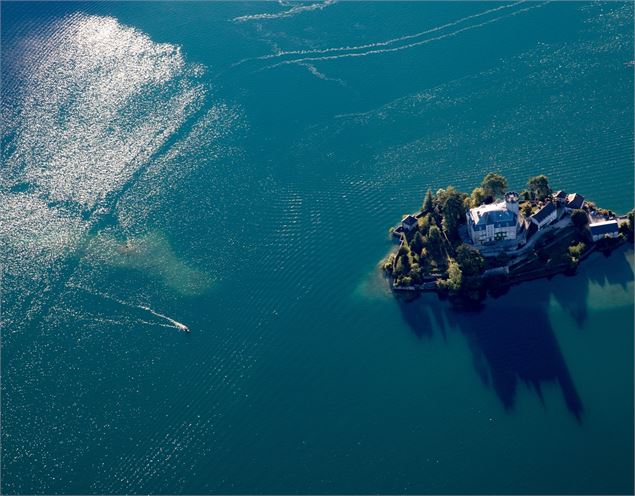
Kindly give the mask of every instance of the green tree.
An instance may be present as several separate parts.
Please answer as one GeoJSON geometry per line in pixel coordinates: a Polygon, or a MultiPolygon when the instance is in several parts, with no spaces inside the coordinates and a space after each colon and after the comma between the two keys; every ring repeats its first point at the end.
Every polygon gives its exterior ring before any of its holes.
{"type": "Polygon", "coordinates": [[[619,233],[625,237],[631,244],[634,240],[634,223],[635,219],[634,218],[635,210],[631,210],[626,216],[627,220],[626,222],[622,222],[619,227],[619,233]]]}
{"type": "Polygon", "coordinates": [[[467,277],[476,277],[481,276],[485,268],[485,260],[481,253],[476,249],[468,245],[463,243],[456,248],[456,260],[460,267],[463,275],[467,277]]]}
{"type": "Polygon", "coordinates": [[[396,254],[392,253],[386,257],[382,263],[382,269],[388,273],[392,273],[393,265],[395,259],[395,255],[396,254]]]}
{"type": "Polygon", "coordinates": [[[464,221],[464,206],[463,206],[465,194],[457,191],[456,189],[451,186],[443,191],[440,204],[443,215],[443,219],[442,224],[445,232],[449,239],[454,240],[458,238],[458,226],[464,221]]]}
{"type": "Polygon", "coordinates": [[[410,243],[410,247],[412,252],[419,254],[421,251],[424,245],[424,240],[423,235],[418,230],[414,235],[412,240],[410,243]]]}
{"type": "Polygon", "coordinates": [[[395,267],[395,274],[399,276],[400,275],[405,275],[409,273],[411,268],[410,259],[408,254],[403,254],[398,256],[397,261],[395,267]]]}
{"type": "Polygon", "coordinates": [[[484,177],[484,178],[481,184],[481,187],[486,196],[490,196],[495,197],[503,194],[507,188],[508,184],[506,178],[501,175],[491,172],[484,177]]]}
{"type": "Polygon", "coordinates": [[[438,281],[439,286],[448,290],[452,294],[456,294],[460,291],[462,286],[463,278],[462,272],[460,267],[456,260],[450,258],[448,261],[448,275],[447,279],[438,281]]]}
{"type": "Polygon", "coordinates": [[[575,227],[581,230],[588,225],[589,221],[587,213],[583,210],[579,209],[574,209],[571,214],[571,219],[575,227]]]}
{"type": "Polygon", "coordinates": [[[520,210],[525,217],[527,217],[531,216],[532,212],[532,206],[530,202],[526,201],[521,204],[520,205],[520,210]]]}
{"type": "Polygon", "coordinates": [[[443,255],[443,242],[444,242],[442,234],[439,228],[435,225],[430,227],[429,231],[425,245],[427,251],[432,258],[437,261],[441,259],[443,255]]]}
{"type": "Polygon", "coordinates": [[[422,207],[422,212],[427,213],[431,213],[434,207],[433,198],[432,193],[430,189],[428,189],[425,196],[422,207]]]}
{"type": "Polygon", "coordinates": [[[418,229],[424,236],[428,234],[430,228],[434,221],[430,213],[428,213],[418,219],[418,229]]]}
{"type": "Polygon", "coordinates": [[[447,197],[447,190],[443,188],[441,188],[434,194],[433,199],[434,206],[441,210],[444,202],[447,197]]]}
{"type": "Polygon", "coordinates": [[[422,249],[420,253],[419,264],[421,272],[426,273],[424,272],[428,272],[431,270],[431,266],[428,252],[426,247],[422,248],[422,249]]]}
{"type": "Polygon", "coordinates": [[[570,246],[568,249],[569,254],[573,259],[576,263],[580,258],[580,257],[586,248],[586,246],[583,242],[579,242],[570,246]]]}
{"type": "Polygon", "coordinates": [[[575,270],[577,265],[578,261],[572,257],[568,250],[565,252],[560,252],[556,253],[549,257],[545,264],[545,267],[550,270],[565,266],[570,270],[575,270]]]}
{"type": "Polygon", "coordinates": [[[540,200],[542,200],[546,197],[551,194],[552,191],[549,185],[547,176],[543,175],[538,175],[529,179],[527,186],[529,191],[532,195],[540,200]]]}
{"type": "Polygon", "coordinates": [[[418,264],[417,263],[413,263],[411,267],[411,269],[409,275],[413,284],[420,284],[421,282],[420,272],[420,268],[418,264]]]}
{"type": "Polygon", "coordinates": [[[470,207],[475,208],[483,204],[487,195],[482,187],[476,187],[472,192],[470,199],[470,207]]]}
{"type": "Polygon", "coordinates": [[[401,257],[400,256],[409,254],[410,250],[409,244],[405,238],[402,238],[402,242],[399,249],[397,253],[397,257],[401,257]]]}

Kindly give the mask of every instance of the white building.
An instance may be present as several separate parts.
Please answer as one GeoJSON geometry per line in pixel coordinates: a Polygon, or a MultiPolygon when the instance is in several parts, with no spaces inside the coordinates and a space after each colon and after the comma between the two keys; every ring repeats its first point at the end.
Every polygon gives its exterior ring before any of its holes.
{"type": "Polygon", "coordinates": [[[505,200],[490,204],[485,204],[467,211],[466,215],[468,231],[470,238],[475,245],[482,245],[507,240],[515,240],[522,227],[518,210],[518,197],[516,193],[506,193],[505,200]]]}
{"type": "Polygon", "coordinates": [[[537,212],[530,217],[531,222],[535,224],[539,230],[548,225],[556,219],[557,215],[557,209],[553,202],[548,202],[537,212]]]}
{"type": "Polygon", "coordinates": [[[606,237],[611,238],[617,238],[619,234],[618,223],[616,219],[611,220],[595,223],[590,225],[589,227],[593,241],[597,241],[606,237]]]}

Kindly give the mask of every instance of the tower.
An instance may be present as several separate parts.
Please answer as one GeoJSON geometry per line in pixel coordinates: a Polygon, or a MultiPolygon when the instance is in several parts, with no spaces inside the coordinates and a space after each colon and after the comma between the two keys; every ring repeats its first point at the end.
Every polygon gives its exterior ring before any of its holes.
{"type": "Polygon", "coordinates": [[[516,192],[507,192],[505,195],[505,201],[507,210],[513,212],[517,215],[519,214],[518,195],[516,192]]]}

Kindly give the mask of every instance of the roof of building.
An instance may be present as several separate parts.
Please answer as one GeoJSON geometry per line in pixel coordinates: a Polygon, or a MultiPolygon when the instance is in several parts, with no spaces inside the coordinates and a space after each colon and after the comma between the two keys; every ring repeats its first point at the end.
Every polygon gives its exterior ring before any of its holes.
{"type": "Polygon", "coordinates": [[[506,204],[503,200],[498,202],[490,204],[482,205],[478,207],[470,209],[469,216],[471,222],[476,230],[480,228],[485,229],[485,226],[492,224],[496,227],[507,227],[516,225],[517,219],[516,213],[508,209],[506,204]]]}
{"type": "Polygon", "coordinates": [[[582,207],[584,202],[584,197],[581,195],[576,193],[572,193],[567,196],[566,205],[569,208],[573,208],[577,209],[582,207]]]}
{"type": "Polygon", "coordinates": [[[567,194],[566,192],[562,190],[558,190],[553,194],[554,198],[562,199],[566,198],[567,194]]]}
{"type": "Polygon", "coordinates": [[[407,215],[402,219],[402,223],[411,226],[415,225],[417,223],[417,219],[413,216],[411,215],[407,215]]]}
{"type": "Polygon", "coordinates": [[[552,202],[548,202],[537,212],[530,217],[534,219],[539,223],[541,222],[556,210],[555,206],[552,202]]]}
{"type": "Polygon", "coordinates": [[[605,221],[592,224],[589,226],[592,235],[598,235],[605,234],[614,233],[618,232],[618,225],[617,220],[608,220],[610,221],[605,221]]]}

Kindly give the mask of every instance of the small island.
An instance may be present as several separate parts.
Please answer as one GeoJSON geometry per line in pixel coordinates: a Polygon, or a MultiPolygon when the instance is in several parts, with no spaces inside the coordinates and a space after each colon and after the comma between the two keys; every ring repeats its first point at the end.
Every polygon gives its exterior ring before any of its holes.
{"type": "Polygon", "coordinates": [[[508,182],[501,174],[487,173],[480,185],[469,194],[458,191],[451,185],[434,193],[428,188],[420,212],[405,215],[399,225],[390,230],[392,236],[399,241],[399,247],[381,263],[394,291],[405,292],[434,291],[461,301],[480,301],[489,292],[493,294],[519,282],[550,276],[560,273],[573,274],[581,261],[596,250],[609,252],[626,241],[633,243],[633,211],[621,216],[597,206],[579,193],[552,190],[545,174],[529,178],[526,189],[518,193],[508,190],[508,182]]]}

